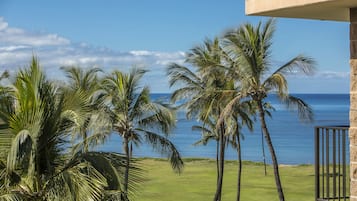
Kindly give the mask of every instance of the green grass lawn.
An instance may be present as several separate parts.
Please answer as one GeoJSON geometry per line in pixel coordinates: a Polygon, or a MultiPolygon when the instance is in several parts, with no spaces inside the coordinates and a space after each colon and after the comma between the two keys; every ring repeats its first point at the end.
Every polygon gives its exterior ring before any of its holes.
{"type": "MultiPolygon", "coordinates": [[[[201,201],[212,200],[215,192],[216,172],[215,165],[215,161],[206,159],[202,160],[185,159],[185,167],[183,173],[179,175],[174,173],[167,161],[156,159],[140,159],[142,166],[145,170],[145,180],[135,200],[142,201],[180,201],[184,200],[201,201]]],[[[278,200],[272,167],[268,165],[268,175],[264,177],[264,165],[250,162],[244,162],[243,167],[241,197],[241,201],[274,201],[278,200]]],[[[314,167],[311,165],[300,165],[298,166],[280,166],[280,172],[286,200],[293,201],[305,201],[314,200],[314,167]]],[[[230,201],[236,199],[237,174],[237,163],[233,161],[227,161],[225,167],[223,194],[222,201],[230,201]]]]}

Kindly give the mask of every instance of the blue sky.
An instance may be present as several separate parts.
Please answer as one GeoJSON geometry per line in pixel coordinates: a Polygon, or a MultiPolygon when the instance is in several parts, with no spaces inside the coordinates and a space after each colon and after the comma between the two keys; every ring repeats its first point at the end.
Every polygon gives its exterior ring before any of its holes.
{"type": "MultiPolygon", "coordinates": [[[[108,0],[104,1],[94,0],[55,0],[51,1],[45,0],[24,1],[16,0],[0,0],[0,71],[6,69],[13,72],[20,67],[26,66],[30,59],[33,52],[39,57],[43,67],[51,78],[63,79],[63,74],[59,71],[59,66],[76,65],[83,67],[99,66],[108,72],[114,69],[126,70],[132,66],[143,67],[151,71],[146,75],[144,82],[150,85],[153,92],[170,92],[165,74],[165,68],[169,62],[183,63],[184,53],[194,46],[202,43],[205,38],[210,38],[221,35],[225,30],[236,27],[245,22],[255,23],[268,18],[260,17],[244,16],[244,0],[170,0],[140,0],[108,0]]],[[[314,58],[318,64],[318,72],[312,77],[304,77],[297,75],[290,77],[289,88],[292,93],[349,93],[349,24],[345,22],[333,22],[312,20],[286,19],[278,18],[277,23],[277,30],[274,38],[273,53],[273,62],[278,65],[299,54],[303,54],[314,58]]]]}

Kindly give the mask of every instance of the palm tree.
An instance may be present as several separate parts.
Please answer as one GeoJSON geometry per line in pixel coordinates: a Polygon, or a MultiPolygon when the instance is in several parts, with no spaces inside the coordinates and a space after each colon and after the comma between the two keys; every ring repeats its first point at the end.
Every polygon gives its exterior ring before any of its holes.
{"type": "MultiPolygon", "coordinates": [[[[226,119],[225,122],[228,122],[229,125],[231,125],[230,130],[225,133],[231,133],[227,137],[227,141],[232,147],[236,149],[237,153],[238,162],[237,177],[237,195],[236,200],[238,201],[240,200],[241,184],[242,165],[241,146],[241,140],[243,136],[241,132],[242,125],[246,125],[251,131],[253,128],[253,123],[249,116],[244,112],[240,109],[236,109],[244,116],[240,119],[235,115],[230,119],[226,119]]],[[[198,141],[193,144],[196,145],[207,145],[210,140],[216,140],[216,159],[217,181],[218,184],[219,180],[219,168],[220,170],[219,163],[219,135],[217,131],[218,116],[213,121],[209,119],[202,126],[198,125],[192,127],[193,130],[202,131],[202,138],[198,141]]]]}
{"type": "Polygon", "coordinates": [[[53,83],[46,79],[40,68],[37,58],[33,57],[29,68],[18,71],[14,82],[6,93],[1,93],[1,119],[3,123],[0,129],[0,148],[6,157],[1,158],[0,169],[0,193],[0,200],[102,200],[109,194],[121,200],[127,200],[122,191],[122,180],[119,176],[123,172],[125,157],[114,153],[99,153],[95,152],[79,153],[74,155],[68,154],[67,138],[77,120],[73,119],[73,112],[64,108],[70,108],[66,104],[74,101],[65,101],[64,96],[53,83]]]}
{"type": "MultiPolygon", "coordinates": [[[[253,112],[253,108],[250,101],[245,101],[234,106],[236,106],[232,111],[228,119],[226,114],[224,121],[226,125],[230,125],[229,129],[226,131],[227,141],[232,147],[236,149],[237,153],[238,160],[237,179],[237,201],[240,201],[241,183],[242,166],[241,145],[241,139],[243,136],[241,132],[242,127],[245,126],[251,131],[253,130],[253,120],[249,117],[253,112]]],[[[217,180],[217,184],[219,181],[219,140],[219,135],[218,131],[217,126],[223,123],[219,121],[219,116],[215,116],[211,115],[210,118],[206,119],[203,125],[196,125],[192,127],[193,130],[202,131],[202,138],[198,141],[193,144],[196,145],[207,145],[210,140],[216,140],[216,158],[217,180]]],[[[224,97],[228,100],[229,95],[224,97]]]]}
{"type": "Polygon", "coordinates": [[[225,41],[226,39],[225,49],[228,53],[236,65],[232,66],[240,66],[236,68],[232,68],[233,73],[238,75],[237,80],[240,84],[242,90],[231,103],[227,106],[226,111],[231,110],[234,103],[244,97],[250,97],[256,104],[263,133],[271,155],[278,194],[281,201],[285,199],[280,178],[277,159],[269,131],[266,123],[264,106],[267,95],[271,93],[276,93],[280,100],[290,108],[298,108],[300,118],[307,120],[312,120],[312,111],[304,101],[296,97],[289,95],[287,81],[285,75],[295,72],[302,72],[306,74],[312,74],[314,67],[314,61],[310,58],[300,55],[296,57],[279,67],[275,71],[271,71],[272,64],[271,57],[271,51],[272,39],[275,28],[275,21],[271,19],[264,24],[260,23],[255,27],[250,24],[245,24],[234,30],[230,31],[225,34],[225,41]]]}
{"type": "Polygon", "coordinates": [[[250,116],[252,113],[252,106],[250,101],[244,101],[239,104],[232,110],[234,111],[232,114],[231,121],[235,121],[233,135],[229,136],[231,137],[230,142],[232,146],[236,148],[238,161],[237,178],[237,191],[236,200],[238,201],[240,200],[242,171],[242,157],[241,140],[243,137],[243,135],[241,131],[243,126],[246,126],[251,132],[253,129],[253,122],[250,116]]]}
{"type": "MultiPolygon", "coordinates": [[[[169,65],[167,72],[170,80],[170,86],[180,86],[172,95],[172,101],[176,102],[181,100],[185,102],[179,107],[183,107],[187,109],[187,117],[190,118],[194,117],[203,123],[203,127],[197,127],[195,128],[207,131],[206,123],[210,128],[212,124],[216,124],[219,116],[227,99],[222,92],[225,90],[232,90],[235,84],[230,80],[226,80],[226,70],[223,62],[222,53],[218,38],[213,39],[215,40],[205,40],[204,45],[193,48],[187,55],[186,62],[194,67],[197,70],[194,72],[188,67],[173,63],[169,65]]],[[[219,126],[213,129],[208,128],[213,136],[208,136],[209,138],[213,137],[218,140],[217,149],[218,147],[217,185],[214,200],[221,200],[222,186],[223,182],[224,166],[225,149],[227,141],[228,129],[229,125],[225,122],[222,122],[219,126]]]]}
{"type": "Polygon", "coordinates": [[[218,184],[219,178],[219,135],[216,128],[216,124],[218,117],[215,118],[215,120],[213,116],[212,118],[208,118],[203,125],[196,125],[192,126],[192,130],[195,131],[199,131],[203,134],[202,135],[201,139],[194,143],[194,146],[201,145],[202,145],[206,146],[211,140],[215,140],[216,146],[216,181],[218,184]]]}
{"type": "Polygon", "coordinates": [[[138,145],[142,142],[142,138],[154,148],[158,153],[166,154],[170,160],[173,169],[179,173],[183,167],[183,162],[179,153],[174,144],[167,138],[171,129],[175,123],[175,117],[172,109],[166,104],[151,101],[149,88],[147,87],[140,88],[139,82],[146,71],[141,69],[133,68],[130,73],[126,74],[119,71],[115,71],[103,80],[102,85],[106,102],[108,106],[108,110],[111,114],[113,129],[123,139],[123,148],[127,158],[126,165],[126,170],[124,176],[124,192],[128,189],[129,174],[130,160],[132,156],[133,144],[138,145]],[[162,132],[165,136],[161,135],[162,132]]]}
{"type": "Polygon", "coordinates": [[[74,118],[82,121],[77,121],[76,127],[73,127],[72,134],[73,141],[78,143],[73,147],[73,153],[79,151],[88,153],[90,145],[96,145],[103,142],[110,132],[111,128],[110,119],[106,112],[100,96],[100,82],[97,75],[102,70],[98,68],[94,68],[86,70],[78,67],[61,67],[65,72],[68,79],[69,79],[68,83],[62,90],[67,98],[68,96],[70,100],[75,100],[75,102],[70,104],[73,108],[66,108],[73,111],[73,115],[79,115],[84,118],[74,118]],[[83,138],[78,142],[78,137],[83,138]],[[82,105],[82,108],[77,106],[82,105]]]}

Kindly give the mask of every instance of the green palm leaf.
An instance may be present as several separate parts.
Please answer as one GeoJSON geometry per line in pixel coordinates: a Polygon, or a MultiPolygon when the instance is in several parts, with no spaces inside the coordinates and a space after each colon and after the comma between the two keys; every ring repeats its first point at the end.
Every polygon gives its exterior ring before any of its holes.
{"type": "Polygon", "coordinates": [[[176,172],[181,173],[184,165],[183,160],[182,160],[179,152],[176,148],[174,144],[165,137],[162,136],[156,133],[141,129],[137,129],[139,132],[143,132],[145,137],[145,138],[154,149],[155,150],[162,154],[164,154],[168,157],[172,167],[176,172]]]}

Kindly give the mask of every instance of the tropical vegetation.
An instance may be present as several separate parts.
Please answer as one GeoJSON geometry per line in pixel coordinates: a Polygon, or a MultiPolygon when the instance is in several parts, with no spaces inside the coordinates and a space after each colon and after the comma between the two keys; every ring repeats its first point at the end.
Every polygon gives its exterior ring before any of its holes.
{"type": "Polygon", "coordinates": [[[272,93],[290,109],[297,109],[300,118],[305,121],[313,121],[312,109],[302,100],[289,94],[287,76],[292,73],[312,74],[314,70],[314,60],[300,54],[282,65],[275,66],[272,60],[272,42],[275,29],[275,21],[271,19],[255,26],[248,23],[226,32],[223,36],[205,40],[202,45],[196,46],[186,53],[185,64],[172,63],[166,68],[170,87],[176,87],[171,97],[171,103],[151,99],[149,87],[140,83],[147,70],[133,67],[128,73],[118,70],[104,72],[98,68],[87,69],[71,66],[62,68],[67,78],[63,81],[55,81],[48,79],[40,67],[39,60],[34,56],[28,66],[19,70],[12,77],[5,71],[0,77],[0,155],[0,200],[121,200],[128,201],[134,198],[138,189],[145,183],[144,174],[145,163],[133,157],[134,149],[145,143],[152,146],[154,150],[167,157],[175,173],[182,173],[184,163],[177,148],[169,138],[176,121],[176,110],[185,109],[187,119],[196,119],[200,123],[191,128],[202,132],[202,137],[195,145],[205,145],[212,140],[216,143],[215,175],[213,201],[220,201],[225,199],[223,192],[226,167],[225,153],[228,146],[237,152],[236,173],[237,178],[235,199],[239,201],[246,189],[242,189],[242,178],[247,179],[247,171],[243,169],[241,145],[245,131],[253,130],[255,122],[259,122],[266,143],[270,152],[276,189],[280,201],[285,199],[278,161],[266,120],[271,115],[272,107],[266,99],[272,93]],[[122,143],[115,152],[97,152],[97,145],[103,144],[112,135],[120,136],[122,143]],[[8,84],[3,84],[3,79],[8,79],[8,84]]]}
{"type": "MultiPolygon", "coordinates": [[[[214,139],[218,141],[217,148],[219,164],[217,168],[217,188],[213,201],[221,201],[224,161],[224,151],[229,138],[237,149],[239,162],[241,157],[240,140],[241,129],[243,124],[252,130],[252,119],[255,119],[255,113],[259,116],[260,125],[272,158],[277,191],[280,201],[285,200],[279,172],[278,162],[265,118],[270,114],[271,105],[265,101],[268,94],[276,94],[280,101],[291,109],[297,109],[299,116],[304,120],[310,121],[314,118],[311,109],[302,99],[289,95],[286,74],[300,72],[310,75],[314,70],[314,62],[311,58],[300,55],[272,70],[271,51],[272,40],[275,27],[275,21],[271,19],[264,24],[260,23],[255,27],[250,24],[245,24],[236,29],[227,31],[222,38],[216,38],[212,41],[206,40],[203,46],[193,48],[187,55],[186,63],[190,66],[185,66],[174,63],[167,68],[171,86],[178,86],[171,97],[173,102],[181,101],[185,102],[181,106],[187,110],[188,118],[195,118],[211,128],[215,125],[214,129],[209,130],[204,126],[199,128],[203,134],[202,142],[206,143],[207,139],[214,139]]],[[[238,173],[237,194],[236,200],[240,200],[241,175],[238,173]]],[[[242,172],[240,164],[237,173],[242,172]]]]}
{"type": "Polygon", "coordinates": [[[147,87],[140,88],[139,83],[140,79],[146,71],[145,70],[133,68],[131,72],[126,74],[119,71],[115,71],[110,75],[104,78],[101,85],[105,104],[107,104],[107,109],[106,111],[110,117],[113,131],[120,135],[123,140],[123,149],[126,156],[124,184],[124,192],[128,190],[129,179],[130,159],[132,158],[133,144],[137,146],[144,140],[155,148],[154,149],[160,153],[166,154],[169,159],[173,169],[179,173],[183,167],[183,162],[179,153],[175,146],[167,137],[175,124],[175,116],[172,108],[163,103],[151,101],[149,88],[147,87]]]}
{"type": "MultiPolygon", "coordinates": [[[[76,67],[63,68],[69,80],[67,84],[57,83],[48,79],[43,72],[37,58],[33,57],[29,66],[20,70],[16,75],[12,84],[5,86],[1,86],[0,117],[2,123],[0,129],[0,147],[1,151],[0,166],[0,200],[127,200],[134,195],[137,187],[142,180],[142,171],[135,161],[128,157],[128,151],[124,155],[113,152],[101,152],[95,151],[94,146],[103,143],[108,136],[114,131],[123,136],[131,136],[130,140],[136,139],[138,144],[140,139],[137,135],[141,133],[163,153],[169,153],[170,160],[175,170],[181,171],[183,163],[178,152],[168,139],[158,134],[164,130],[167,135],[174,124],[174,116],[171,108],[163,104],[150,102],[148,88],[136,95],[141,70],[132,70],[138,73],[131,77],[117,71],[116,75],[123,75],[124,81],[134,80],[134,84],[124,88],[132,94],[116,94],[125,97],[132,98],[128,105],[121,104],[126,100],[111,98],[108,81],[110,77],[103,79],[103,86],[97,75],[98,69],[94,68],[87,71],[76,67]],[[130,116],[130,126],[125,130],[120,128],[123,116],[130,116]],[[127,113],[121,109],[129,106],[133,112],[127,113]],[[162,129],[158,131],[160,125],[162,129]]],[[[6,71],[1,78],[7,78],[6,71]]]]}
{"type": "Polygon", "coordinates": [[[230,110],[234,111],[234,108],[230,108],[238,99],[249,97],[256,106],[257,112],[259,116],[260,125],[270,152],[274,170],[276,186],[280,201],[285,200],[282,186],[280,178],[278,162],[265,118],[266,116],[266,111],[264,106],[268,104],[265,100],[268,94],[276,94],[280,101],[290,109],[297,109],[299,116],[302,120],[309,121],[313,121],[313,113],[309,105],[299,98],[289,94],[288,86],[286,74],[300,72],[309,75],[314,72],[314,61],[310,58],[302,55],[298,55],[282,65],[272,69],[273,63],[271,53],[273,34],[275,30],[275,21],[271,19],[264,24],[260,23],[255,27],[250,24],[245,24],[237,29],[230,31],[225,34],[226,41],[225,46],[231,56],[233,63],[237,65],[232,68],[232,74],[237,75],[237,81],[241,86],[241,91],[237,92],[236,100],[232,100],[227,106],[226,111],[230,110]]]}
{"type": "MultiPolygon", "coordinates": [[[[217,143],[217,155],[216,159],[217,163],[217,185],[216,192],[214,196],[214,200],[221,200],[223,180],[225,151],[227,143],[232,142],[236,148],[240,157],[240,127],[238,117],[243,117],[243,122],[248,122],[247,124],[251,129],[252,125],[251,120],[247,112],[246,108],[241,107],[240,112],[235,113],[230,116],[225,116],[224,122],[218,125],[219,118],[225,107],[234,96],[230,93],[222,93],[226,91],[236,91],[235,84],[233,79],[227,79],[229,71],[223,66],[225,57],[224,52],[221,47],[219,39],[215,37],[214,41],[206,40],[203,45],[194,48],[188,53],[186,63],[197,68],[194,73],[189,67],[173,63],[168,68],[168,75],[170,79],[170,86],[180,85],[181,87],[174,91],[172,98],[173,102],[181,101],[189,97],[191,97],[178,107],[184,107],[187,111],[187,118],[196,118],[204,125],[192,127],[202,131],[203,135],[201,143],[206,144],[209,139],[215,139],[217,143]]],[[[240,176],[237,183],[240,187],[240,176]]]]}

